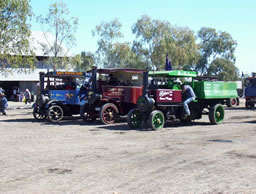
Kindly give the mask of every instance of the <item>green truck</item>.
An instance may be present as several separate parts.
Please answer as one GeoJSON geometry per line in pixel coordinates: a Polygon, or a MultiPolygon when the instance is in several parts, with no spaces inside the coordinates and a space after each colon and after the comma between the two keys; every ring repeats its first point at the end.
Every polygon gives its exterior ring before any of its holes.
{"type": "Polygon", "coordinates": [[[171,71],[163,71],[145,72],[143,76],[143,95],[137,99],[137,108],[131,110],[128,114],[127,121],[130,128],[139,128],[143,121],[150,124],[150,126],[154,131],[163,128],[166,120],[179,120],[182,122],[190,122],[196,119],[200,119],[206,108],[209,119],[212,124],[221,124],[224,119],[224,109],[223,104],[225,104],[232,99],[238,97],[235,82],[209,81],[198,77],[196,72],[192,71],[173,70],[171,71]],[[182,95],[181,84],[189,84],[193,89],[196,95],[196,99],[188,105],[191,113],[190,117],[185,117],[184,113],[182,95]]]}

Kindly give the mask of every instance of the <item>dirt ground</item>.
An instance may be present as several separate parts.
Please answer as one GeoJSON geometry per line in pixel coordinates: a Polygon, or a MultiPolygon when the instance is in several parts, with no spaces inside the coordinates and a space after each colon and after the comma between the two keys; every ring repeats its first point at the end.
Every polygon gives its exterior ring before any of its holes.
{"type": "Polygon", "coordinates": [[[192,125],[181,125],[177,123],[167,123],[164,129],[157,131],[151,131],[144,126],[141,130],[129,130],[127,124],[122,122],[109,126],[102,125],[97,122],[90,124],[84,124],[79,118],[66,119],[56,124],[45,122],[36,122],[33,118],[31,109],[9,110],[7,116],[0,116],[0,193],[61,193],[65,192],[76,193],[211,193],[256,193],[256,109],[246,110],[243,104],[239,108],[225,109],[225,122],[221,125],[209,125],[208,115],[204,115],[203,119],[195,121],[192,125]]]}

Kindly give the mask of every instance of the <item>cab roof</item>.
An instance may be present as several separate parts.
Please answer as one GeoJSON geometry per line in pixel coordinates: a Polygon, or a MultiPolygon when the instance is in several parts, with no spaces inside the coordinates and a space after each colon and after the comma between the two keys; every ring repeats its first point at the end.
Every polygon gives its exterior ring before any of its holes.
{"type": "Polygon", "coordinates": [[[142,73],[148,71],[144,69],[127,68],[105,68],[107,69],[103,68],[105,69],[97,69],[97,72],[100,73],[104,73],[108,74],[116,72],[121,72],[119,71],[123,72],[136,73],[142,73]]]}
{"type": "Polygon", "coordinates": [[[150,70],[149,75],[154,76],[158,76],[173,77],[197,77],[197,72],[193,71],[176,70],[170,70],[172,71],[151,71],[150,70]]]}
{"type": "Polygon", "coordinates": [[[71,72],[55,71],[51,71],[53,72],[48,72],[44,74],[44,77],[84,77],[89,76],[89,74],[85,72],[71,72]]]}

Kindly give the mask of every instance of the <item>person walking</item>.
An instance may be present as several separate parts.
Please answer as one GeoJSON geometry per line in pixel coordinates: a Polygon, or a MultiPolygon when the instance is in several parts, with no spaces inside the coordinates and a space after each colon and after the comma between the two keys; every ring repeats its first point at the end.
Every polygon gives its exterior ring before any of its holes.
{"type": "Polygon", "coordinates": [[[184,100],[183,104],[185,113],[185,117],[189,117],[190,115],[190,111],[188,105],[188,104],[194,100],[195,100],[196,96],[191,86],[184,84],[182,86],[182,90],[183,102],[184,100]]]}
{"type": "Polygon", "coordinates": [[[7,115],[5,110],[7,109],[8,105],[8,103],[4,93],[0,92],[0,113],[2,113],[2,115],[7,115]]]}
{"type": "Polygon", "coordinates": [[[26,105],[29,101],[29,104],[31,104],[31,94],[28,88],[27,90],[26,88],[25,93],[25,103],[26,105]]]}

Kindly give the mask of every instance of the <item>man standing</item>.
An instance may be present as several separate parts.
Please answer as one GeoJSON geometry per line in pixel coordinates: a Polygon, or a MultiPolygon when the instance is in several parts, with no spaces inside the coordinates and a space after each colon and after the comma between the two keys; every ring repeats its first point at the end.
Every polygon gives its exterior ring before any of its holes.
{"type": "Polygon", "coordinates": [[[84,80],[84,81],[78,93],[78,95],[81,101],[82,98],[87,98],[89,90],[90,90],[91,79],[87,80],[84,80]]]}
{"type": "Polygon", "coordinates": [[[183,104],[186,118],[187,117],[190,116],[190,111],[188,105],[188,104],[194,100],[195,100],[196,96],[191,86],[184,84],[182,86],[182,90],[183,102],[184,100],[183,104]]]}
{"type": "Polygon", "coordinates": [[[8,105],[7,100],[4,93],[0,92],[0,111],[2,114],[3,115],[7,115],[5,111],[7,109],[8,105]]]}

